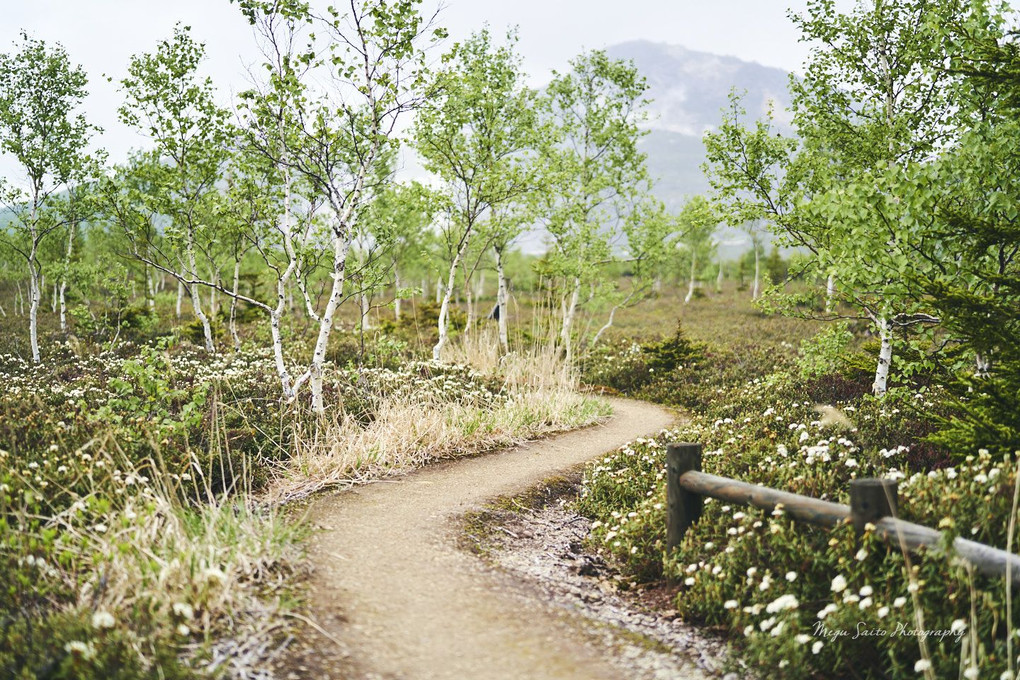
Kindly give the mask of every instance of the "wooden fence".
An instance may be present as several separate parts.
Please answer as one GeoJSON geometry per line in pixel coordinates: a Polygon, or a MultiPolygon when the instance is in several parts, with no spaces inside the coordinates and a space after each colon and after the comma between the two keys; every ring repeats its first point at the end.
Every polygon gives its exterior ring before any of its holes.
{"type": "MultiPolygon", "coordinates": [[[[667,446],[667,549],[676,547],[689,527],[700,518],[705,495],[736,504],[750,505],[770,512],[781,503],[785,513],[794,519],[830,529],[850,520],[860,534],[867,523],[873,524],[877,535],[885,542],[898,547],[905,552],[925,548],[932,551],[941,551],[942,536],[939,531],[897,518],[898,498],[896,481],[884,479],[862,479],[850,481],[850,506],[782,491],[701,472],[702,446],[695,443],[674,443],[667,446]]],[[[978,572],[990,576],[1005,577],[1009,573],[1014,582],[1020,582],[1020,556],[960,537],[952,542],[956,555],[972,564],[978,572]]]]}

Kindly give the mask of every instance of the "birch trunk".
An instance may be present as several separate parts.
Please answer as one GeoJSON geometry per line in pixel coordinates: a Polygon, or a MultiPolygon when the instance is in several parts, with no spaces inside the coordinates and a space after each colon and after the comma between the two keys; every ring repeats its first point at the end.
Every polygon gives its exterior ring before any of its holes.
{"type": "Polygon", "coordinates": [[[399,271],[395,269],[394,274],[394,287],[395,291],[394,298],[394,315],[395,321],[399,321],[401,317],[401,310],[400,283],[399,271]]]}
{"type": "Polygon", "coordinates": [[[175,308],[175,314],[178,321],[182,315],[182,305],[185,289],[183,282],[178,281],[176,301],[175,308]]]}
{"type": "Polygon", "coordinates": [[[350,245],[350,239],[346,238],[347,228],[341,230],[342,235],[334,235],[333,240],[334,253],[331,291],[324,310],[319,320],[319,331],[311,362],[308,369],[309,382],[312,394],[312,405],[316,413],[321,415],[325,413],[323,398],[323,368],[328,341],[333,327],[333,320],[340,301],[345,281],[346,260],[350,245]]]}
{"type": "Polygon", "coordinates": [[[155,299],[160,287],[160,279],[154,275],[148,275],[148,269],[147,272],[148,283],[147,290],[147,305],[150,311],[155,311],[155,299]]]}
{"type": "Polygon", "coordinates": [[[16,294],[14,302],[14,309],[13,313],[16,315],[24,315],[24,299],[20,279],[16,283],[16,294]],[[19,310],[19,304],[20,306],[20,313],[19,310]]]}
{"type": "Polygon", "coordinates": [[[878,317],[876,320],[879,330],[881,341],[880,352],[873,387],[873,392],[876,396],[880,396],[886,393],[889,372],[893,355],[892,338],[892,328],[888,321],[885,317],[878,317]]]}
{"type": "Polygon", "coordinates": [[[241,349],[241,344],[237,330],[236,318],[237,296],[239,291],[240,273],[240,261],[236,259],[234,265],[232,293],[229,317],[229,328],[236,353],[240,353],[241,349]]]}
{"type": "MultiPolygon", "coordinates": [[[[52,287],[52,291],[50,303],[51,305],[51,313],[56,313],[58,306],[58,292],[59,286],[55,282],[52,287]]],[[[62,327],[61,330],[65,330],[62,327]]]]}
{"type": "MultiPolygon", "coordinates": [[[[442,298],[438,322],[439,339],[433,349],[433,359],[437,361],[441,360],[442,351],[448,341],[448,320],[450,301],[455,288],[455,280],[457,268],[467,248],[469,241],[469,236],[465,236],[460,247],[450,267],[444,294],[442,298]]],[[[437,286],[437,294],[440,289],[441,281],[437,286]]]]}
{"type": "Polygon", "coordinates": [[[693,297],[696,283],[695,277],[696,271],[696,253],[692,250],[692,259],[690,272],[689,287],[688,292],[684,300],[684,305],[688,304],[693,297]]]}
{"type": "Polygon", "coordinates": [[[563,322],[560,335],[560,342],[563,349],[567,365],[569,366],[572,360],[572,344],[571,340],[572,328],[578,302],[581,283],[579,278],[575,278],[573,290],[572,290],[569,303],[565,303],[564,307],[563,322]]]}
{"type": "Polygon", "coordinates": [[[825,312],[831,312],[833,308],[835,289],[835,275],[831,273],[827,277],[825,312]]]}
{"type": "Polygon", "coordinates": [[[40,278],[38,270],[34,263],[36,252],[35,244],[33,243],[29,268],[30,275],[29,282],[29,303],[30,341],[33,363],[41,363],[39,348],[37,324],[39,304],[41,295],[40,286],[40,278]]]}
{"type": "MultiPolygon", "coordinates": [[[[205,349],[211,353],[215,351],[215,347],[213,341],[211,326],[208,316],[204,313],[197,284],[193,284],[190,288],[193,307],[196,316],[202,324],[205,342],[205,349]]],[[[190,274],[193,279],[198,279],[197,267],[193,240],[194,236],[192,228],[189,227],[187,231],[186,249],[190,268],[190,274]]]]}
{"type": "Polygon", "coordinates": [[[368,330],[372,328],[370,316],[370,300],[368,295],[364,292],[360,294],[361,316],[361,326],[362,330],[368,330]]]}
{"type": "Polygon", "coordinates": [[[504,268],[503,256],[501,250],[496,250],[497,279],[497,308],[499,341],[504,353],[509,352],[508,339],[507,298],[508,288],[504,268]]]}
{"type": "Polygon", "coordinates": [[[757,243],[754,244],[755,267],[753,287],[752,295],[752,299],[758,299],[760,292],[760,255],[757,243]]]}

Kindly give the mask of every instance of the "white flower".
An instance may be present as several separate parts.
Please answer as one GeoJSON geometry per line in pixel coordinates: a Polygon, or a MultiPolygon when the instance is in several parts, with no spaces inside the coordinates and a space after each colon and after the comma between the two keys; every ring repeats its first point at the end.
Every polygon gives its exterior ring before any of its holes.
{"type": "Polygon", "coordinates": [[[779,637],[785,629],[785,622],[781,621],[777,623],[770,633],[770,636],[775,637],[779,637]]]}
{"type": "Polygon", "coordinates": [[[177,616],[189,620],[193,618],[194,612],[190,604],[187,603],[175,602],[172,607],[173,613],[177,616]]]}
{"type": "Polygon", "coordinates": [[[855,559],[858,561],[862,561],[866,559],[869,553],[863,547],[856,552],[855,559]]]}
{"type": "Polygon", "coordinates": [[[764,620],[759,623],[759,628],[763,631],[767,630],[775,624],[775,620],[774,616],[764,620]]]}
{"type": "Polygon", "coordinates": [[[877,615],[879,619],[883,618],[887,616],[890,610],[888,606],[882,606],[877,611],[877,615]]]}
{"type": "Polygon", "coordinates": [[[915,664],[914,668],[915,672],[923,672],[929,670],[931,667],[931,662],[926,659],[919,659],[915,664]]]}
{"type": "Polygon", "coordinates": [[[859,609],[864,610],[871,606],[872,602],[872,598],[866,597],[860,601],[859,605],[859,609]]]}
{"type": "Polygon", "coordinates": [[[968,680],[976,680],[979,676],[979,672],[977,668],[973,666],[969,666],[964,672],[962,676],[968,680]]]}
{"type": "Polygon", "coordinates": [[[790,571],[786,573],[785,577],[788,582],[792,582],[796,580],[797,576],[796,572],[790,571]]]}
{"type": "Polygon", "coordinates": [[[901,608],[906,602],[907,601],[905,597],[898,597],[893,601],[893,606],[897,608],[901,608]]]}
{"type": "Polygon", "coordinates": [[[105,610],[98,610],[93,615],[91,620],[93,628],[102,629],[114,628],[116,621],[112,614],[105,610]]]}
{"type": "Polygon", "coordinates": [[[695,578],[691,577],[689,577],[685,579],[685,585],[688,586],[694,586],[696,582],[695,578]]]}
{"type": "Polygon", "coordinates": [[[182,636],[187,636],[190,634],[190,630],[188,626],[183,624],[177,625],[177,633],[182,636]]]}
{"type": "Polygon", "coordinates": [[[749,577],[753,577],[757,572],[757,568],[755,567],[751,567],[747,569],[746,574],[749,577]]]}
{"type": "Polygon", "coordinates": [[[829,603],[828,605],[817,613],[817,618],[821,620],[830,614],[835,612],[838,606],[833,603],[829,603]]]}
{"type": "Polygon", "coordinates": [[[749,625],[744,628],[743,633],[745,637],[750,637],[750,636],[754,631],[754,627],[753,625],[749,625]]]}
{"type": "Polygon", "coordinates": [[[81,657],[86,660],[89,660],[95,657],[96,651],[92,642],[71,641],[65,644],[64,649],[67,653],[81,657]]]}
{"type": "Polygon", "coordinates": [[[202,575],[205,580],[210,582],[214,581],[221,584],[226,581],[226,574],[220,569],[215,567],[211,567],[204,570],[202,575]]]}
{"type": "Polygon", "coordinates": [[[846,589],[847,585],[846,579],[843,575],[839,574],[832,581],[831,586],[831,590],[837,593],[841,592],[846,589]]]}
{"type": "Polygon", "coordinates": [[[957,619],[952,622],[950,630],[954,633],[958,635],[965,631],[967,627],[967,623],[962,619],[957,619]]]}
{"type": "Polygon", "coordinates": [[[873,595],[873,589],[870,585],[866,585],[860,589],[859,594],[863,597],[867,597],[873,595]]]}
{"type": "Polygon", "coordinates": [[[812,654],[817,655],[825,645],[822,641],[816,641],[812,646],[812,654]]]}
{"type": "Polygon", "coordinates": [[[811,636],[806,634],[798,634],[795,638],[796,642],[801,645],[805,644],[811,640],[811,636]]]}
{"type": "Polygon", "coordinates": [[[789,609],[796,609],[799,605],[797,598],[791,594],[786,594],[774,599],[766,608],[767,613],[775,613],[789,609]]]}
{"type": "Polygon", "coordinates": [[[727,600],[724,604],[724,609],[730,610],[738,607],[739,603],[735,600],[727,600]]]}
{"type": "Polygon", "coordinates": [[[919,589],[919,585],[915,582],[910,582],[912,583],[909,583],[907,588],[908,592],[912,593],[916,593],[919,589]]]}

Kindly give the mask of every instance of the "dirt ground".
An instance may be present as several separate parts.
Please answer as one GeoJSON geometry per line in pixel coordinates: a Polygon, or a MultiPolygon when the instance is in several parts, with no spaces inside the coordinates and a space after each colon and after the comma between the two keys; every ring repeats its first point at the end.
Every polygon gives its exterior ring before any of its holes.
{"type": "Polygon", "coordinates": [[[463,515],[480,509],[493,498],[521,493],[553,475],[565,471],[640,436],[656,434],[675,420],[669,412],[649,404],[613,399],[614,416],[605,424],[545,439],[494,454],[436,465],[398,479],[387,480],[317,499],[309,509],[315,533],[309,549],[312,563],[311,613],[316,633],[307,635],[291,653],[283,677],[365,679],[537,679],[650,677],[705,678],[704,664],[677,662],[664,671],[647,672],[627,659],[644,650],[654,653],[659,642],[637,642],[620,647],[605,635],[616,624],[599,621],[549,595],[547,589],[511,569],[501,569],[462,549],[463,515]]]}

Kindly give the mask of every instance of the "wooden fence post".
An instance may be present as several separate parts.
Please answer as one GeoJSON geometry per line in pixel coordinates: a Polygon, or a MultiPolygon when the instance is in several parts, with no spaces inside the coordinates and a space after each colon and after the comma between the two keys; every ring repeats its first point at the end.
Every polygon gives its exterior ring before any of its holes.
{"type": "Polygon", "coordinates": [[[667,445],[667,550],[671,550],[679,545],[687,529],[700,518],[704,500],[700,495],[687,491],[681,486],[680,477],[685,473],[693,470],[700,471],[702,460],[702,445],[697,443],[675,443],[667,445]]]}
{"type": "Polygon", "coordinates": [[[850,485],[850,498],[851,518],[857,534],[863,534],[865,526],[869,522],[873,524],[885,517],[896,517],[898,513],[898,484],[895,480],[870,478],[851,480],[850,485]]]}

